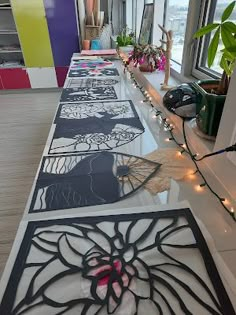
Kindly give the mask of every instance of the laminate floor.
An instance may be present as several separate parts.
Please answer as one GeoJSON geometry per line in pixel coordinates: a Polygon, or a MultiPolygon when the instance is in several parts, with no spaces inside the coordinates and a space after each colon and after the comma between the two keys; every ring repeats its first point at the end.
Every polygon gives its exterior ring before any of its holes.
{"type": "Polygon", "coordinates": [[[61,92],[59,89],[58,91],[9,94],[0,94],[0,276],[3,270],[12,246],[19,223],[21,219],[40,160],[58,102],[61,92]]]}

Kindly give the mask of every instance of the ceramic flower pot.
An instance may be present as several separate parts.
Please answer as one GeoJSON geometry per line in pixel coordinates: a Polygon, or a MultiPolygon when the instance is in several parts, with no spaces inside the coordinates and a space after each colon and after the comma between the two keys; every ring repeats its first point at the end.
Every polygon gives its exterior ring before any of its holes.
{"type": "Polygon", "coordinates": [[[153,66],[154,65],[150,65],[146,62],[145,62],[139,66],[140,71],[143,72],[154,72],[155,70],[153,66]]]}
{"type": "Polygon", "coordinates": [[[82,47],[83,45],[83,50],[90,50],[90,40],[83,40],[83,44],[82,47]]]}
{"type": "Polygon", "coordinates": [[[217,134],[222,114],[226,97],[226,95],[218,95],[213,92],[217,87],[220,81],[214,80],[205,80],[203,81],[193,82],[193,87],[196,92],[196,110],[197,114],[196,119],[196,123],[199,129],[204,133],[209,136],[215,137],[217,134]]]}
{"type": "Polygon", "coordinates": [[[134,49],[133,45],[129,45],[125,46],[119,46],[119,51],[124,53],[127,54],[128,54],[133,51],[133,47],[134,49]]]}

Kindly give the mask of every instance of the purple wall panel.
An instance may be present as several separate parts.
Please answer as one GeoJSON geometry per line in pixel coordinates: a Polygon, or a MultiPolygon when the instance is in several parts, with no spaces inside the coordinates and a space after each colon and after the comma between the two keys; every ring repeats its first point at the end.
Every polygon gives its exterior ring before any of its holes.
{"type": "Polygon", "coordinates": [[[74,52],[79,52],[80,49],[79,44],[78,32],[76,11],[75,0],[44,0],[44,2],[47,20],[51,43],[55,66],[69,66],[71,57],[74,52]]]}

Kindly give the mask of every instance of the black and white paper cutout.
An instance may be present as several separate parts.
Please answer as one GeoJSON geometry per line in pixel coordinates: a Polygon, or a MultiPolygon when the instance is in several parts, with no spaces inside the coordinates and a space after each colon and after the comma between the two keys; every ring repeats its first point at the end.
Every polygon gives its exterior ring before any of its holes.
{"type": "Polygon", "coordinates": [[[112,203],[120,200],[135,192],[147,182],[151,176],[153,176],[161,165],[148,160],[125,154],[105,152],[100,152],[93,154],[76,155],[53,157],[45,157],[38,177],[30,208],[30,212],[56,210],[112,203]],[[136,181],[137,176],[142,176],[142,180],[136,181]],[[137,163],[141,161],[145,163],[141,166],[137,163]]]}
{"type": "Polygon", "coordinates": [[[55,121],[56,125],[49,151],[49,154],[57,154],[81,152],[108,150],[130,143],[144,132],[144,128],[131,101],[118,101],[116,102],[82,103],[67,104],[69,103],[60,104],[58,110],[55,121]]]}
{"type": "Polygon", "coordinates": [[[234,311],[209,250],[200,230],[189,209],[155,212],[76,218],[64,218],[29,222],[22,240],[17,240],[22,242],[0,306],[0,315],[53,315],[57,314],[70,315],[106,315],[110,314],[121,315],[172,315],[176,314],[217,315],[235,315],[234,311]]]}
{"type": "Polygon", "coordinates": [[[120,101],[90,102],[92,103],[87,102],[77,103],[63,103],[59,104],[59,105],[56,117],[54,121],[55,124],[68,120],[83,119],[95,117],[105,120],[110,120],[110,119],[114,120],[118,119],[135,118],[139,118],[133,104],[129,99],[124,101],[120,101]]]}
{"type": "Polygon", "coordinates": [[[91,78],[87,78],[85,79],[68,79],[67,83],[66,88],[71,88],[84,87],[89,88],[100,87],[104,87],[112,85],[116,85],[121,82],[114,78],[101,79],[91,78]]]}
{"type": "Polygon", "coordinates": [[[115,76],[119,76],[119,73],[117,69],[115,68],[109,68],[101,69],[95,68],[97,69],[89,69],[71,70],[70,68],[68,77],[98,77],[115,76]]]}
{"type": "Polygon", "coordinates": [[[80,87],[76,88],[69,88],[63,89],[60,101],[63,102],[68,102],[87,101],[106,100],[110,100],[117,99],[117,96],[115,90],[113,86],[105,86],[107,87],[102,87],[84,88],[80,87]]]}

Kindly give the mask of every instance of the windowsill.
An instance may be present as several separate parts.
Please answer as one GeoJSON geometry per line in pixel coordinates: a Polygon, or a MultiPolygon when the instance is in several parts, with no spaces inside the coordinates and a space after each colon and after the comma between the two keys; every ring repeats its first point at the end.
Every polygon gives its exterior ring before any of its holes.
{"type": "MultiPolygon", "coordinates": [[[[141,73],[137,67],[132,69],[136,79],[143,88],[149,93],[152,98],[152,104],[161,110],[165,117],[169,119],[169,123],[172,123],[175,127],[176,131],[175,133],[176,137],[179,142],[183,142],[182,119],[174,114],[170,112],[164,107],[162,102],[162,98],[166,91],[162,91],[160,87],[160,83],[164,81],[164,72],[154,73],[141,73]]],[[[204,160],[203,164],[204,163],[207,167],[210,172],[216,176],[219,181],[224,187],[231,197],[231,198],[235,199],[234,178],[232,175],[235,171],[235,165],[227,159],[223,156],[204,160]],[[221,171],[224,169],[223,176],[221,171]]],[[[198,136],[194,131],[191,125],[191,120],[185,124],[185,128],[188,141],[193,153],[197,153],[201,156],[213,152],[215,145],[215,143],[204,139],[198,136]]],[[[177,85],[181,82],[177,80],[172,76],[168,82],[172,85],[177,85]]]]}
{"type": "MultiPolygon", "coordinates": [[[[156,105],[160,106],[162,111],[172,122],[181,133],[182,135],[182,119],[169,111],[163,106],[162,99],[166,92],[161,90],[161,84],[164,80],[164,72],[146,73],[142,73],[136,68],[134,70],[139,77],[144,76],[148,89],[149,93],[153,98],[154,100],[158,100],[156,105]],[[158,99],[156,94],[160,94],[159,95],[158,99]]],[[[202,138],[197,135],[192,128],[192,122],[188,121],[186,124],[187,133],[190,143],[195,150],[200,154],[207,154],[212,152],[214,147],[214,142],[202,138]]],[[[175,86],[181,84],[181,82],[171,76],[169,82],[170,86],[175,86]]],[[[142,84],[146,89],[146,85],[144,85],[144,79],[142,84]]]]}

